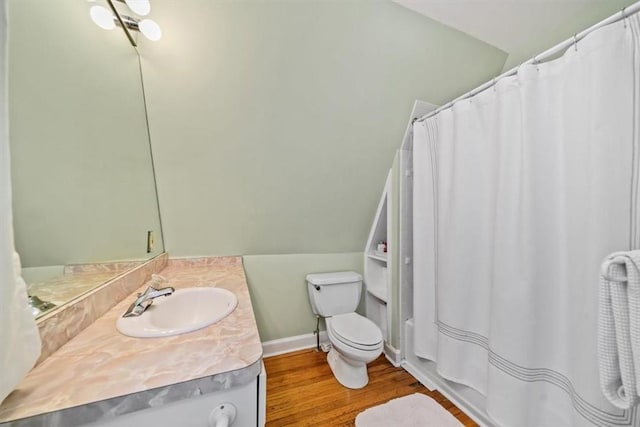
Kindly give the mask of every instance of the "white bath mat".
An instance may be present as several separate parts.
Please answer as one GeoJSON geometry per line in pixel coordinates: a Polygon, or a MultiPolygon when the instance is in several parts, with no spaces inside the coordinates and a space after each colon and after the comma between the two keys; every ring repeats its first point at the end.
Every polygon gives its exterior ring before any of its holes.
{"type": "Polygon", "coordinates": [[[459,427],[464,425],[441,406],[433,399],[420,393],[416,393],[400,398],[394,399],[386,403],[367,409],[356,416],[355,427],[459,427]]]}

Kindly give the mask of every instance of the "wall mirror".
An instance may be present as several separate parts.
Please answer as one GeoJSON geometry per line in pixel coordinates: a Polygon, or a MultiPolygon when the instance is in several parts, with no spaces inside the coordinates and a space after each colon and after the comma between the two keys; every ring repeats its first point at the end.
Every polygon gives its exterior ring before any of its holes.
{"type": "Polygon", "coordinates": [[[23,271],[36,317],[46,314],[143,261],[162,253],[163,246],[138,53],[119,28],[107,32],[94,24],[89,15],[90,7],[97,4],[108,8],[106,0],[85,1],[77,0],[10,0],[8,5],[9,27],[9,114],[15,243],[22,260],[23,271]],[[154,242],[148,246],[149,232],[154,242]]]}

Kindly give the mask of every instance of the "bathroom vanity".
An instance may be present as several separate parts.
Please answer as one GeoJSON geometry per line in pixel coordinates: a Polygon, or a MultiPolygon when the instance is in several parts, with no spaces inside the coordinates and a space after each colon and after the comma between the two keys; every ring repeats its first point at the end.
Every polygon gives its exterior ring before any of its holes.
{"type": "Polygon", "coordinates": [[[116,330],[116,322],[139,293],[147,289],[147,281],[133,293],[127,296],[34,368],[0,406],[0,426],[76,426],[90,424],[108,426],[146,425],[165,426],[196,426],[217,425],[208,419],[217,406],[232,404],[236,411],[235,421],[229,425],[239,427],[264,425],[266,377],[262,368],[262,350],[241,259],[237,257],[209,258],[169,260],[155,272],[164,276],[175,289],[202,287],[219,287],[231,291],[238,299],[237,307],[228,316],[216,323],[199,330],[180,335],[156,338],[134,338],[123,335],[116,330]]]}

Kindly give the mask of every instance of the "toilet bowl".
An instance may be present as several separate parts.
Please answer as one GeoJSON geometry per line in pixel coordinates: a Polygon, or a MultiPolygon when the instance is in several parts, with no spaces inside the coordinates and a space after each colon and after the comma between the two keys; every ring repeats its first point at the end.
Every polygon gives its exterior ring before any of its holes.
{"type": "Polygon", "coordinates": [[[358,389],[367,385],[368,381],[367,364],[378,358],[383,349],[383,338],[380,329],[370,320],[356,313],[347,313],[334,316],[326,319],[327,333],[331,345],[331,349],[327,356],[328,363],[335,377],[343,386],[354,389],[358,389]]]}
{"type": "Polygon", "coordinates": [[[374,360],[382,353],[384,342],[383,335],[379,327],[374,322],[354,312],[360,301],[362,285],[362,276],[355,272],[333,272],[311,274],[307,275],[309,299],[313,313],[320,317],[325,317],[327,334],[331,344],[331,349],[327,356],[328,363],[335,377],[342,386],[354,389],[362,388],[368,383],[367,364],[374,360]]]}

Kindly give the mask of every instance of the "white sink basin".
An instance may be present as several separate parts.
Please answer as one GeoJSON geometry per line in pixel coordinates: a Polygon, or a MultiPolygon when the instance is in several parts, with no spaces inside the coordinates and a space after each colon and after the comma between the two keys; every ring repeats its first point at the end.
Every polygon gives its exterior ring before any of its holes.
{"type": "Polygon", "coordinates": [[[225,289],[209,287],[193,288],[179,289],[169,296],[156,298],[151,306],[141,315],[136,317],[118,318],[116,325],[118,331],[127,336],[144,338],[172,336],[191,332],[213,324],[221,320],[231,313],[237,307],[237,298],[233,293],[225,289]]]}

